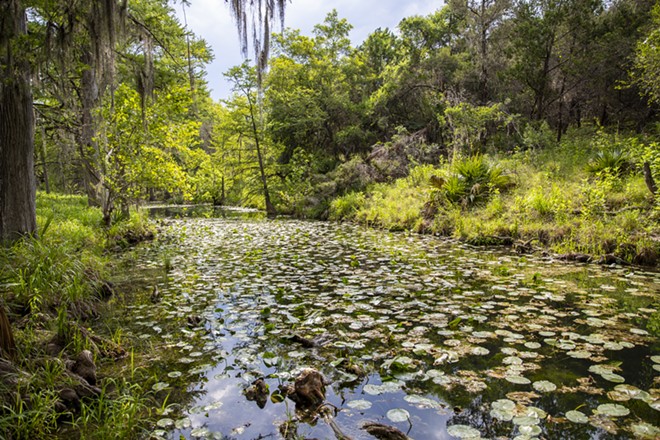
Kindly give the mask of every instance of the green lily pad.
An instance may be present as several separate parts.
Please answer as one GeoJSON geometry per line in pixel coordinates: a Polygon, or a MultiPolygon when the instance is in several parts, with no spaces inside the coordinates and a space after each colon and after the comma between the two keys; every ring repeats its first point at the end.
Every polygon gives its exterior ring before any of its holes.
{"type": "Polygon", "coordinates": [[[500,399],[496,401],[491,403],[491,408],[496,410],[505,411],[514,411],[515,409],[515,402],[512,401],[508,399],[500,399]]]}
{"type": "Polygon", "coordinates": [[[437,409],[442,408],[442,405],[436,401],[432,399],[421,396],[415,395],[405,395],[404,400],[410,404],[423,408],[430,408],[437,409]]]}
{"type": "Polygon", "coordinates": [[[522,425],[518,426],[518,430],[520,433],[522,435],[530,437],[534,437],[539,435],[542,433],[542,429],[538,425],[534,424],[530,425],[522,425]]]}
{"type": "Polygon", "coordinates": [[[208,428],[204,427],[200,427],[196,428],[191,431],[191,435],[194,437],[205,438],[209,436],[211,432],[208,428]]]}
{"type": "Polygon", "coordinates": [[[553,383],[549,381],[545,380],[540,380],[542,381],[537,381],[532,384],[533,388],[537,391],[542,392],[551,392],[556,390],[557,386],[553,383]]]}
{"type": "Polygon", "coordinates": [[[636,437],[647,439],[657,439],[660,435],[660,429],[647,423],[641,422],[643,423],[638,423],[631,425],[630,429],[636,437]]]}
{"type": "Polygon", "coordinates": [[[348,401],[346,404],[348,407],[353,409],[360,410],[366,410],[372,407],[372,403],[369,401],[362,399],[358,399],[360,400],[356,400],[348,401]]]}
{"type": "Polygon", "coordinates": [[[174,425],[174,420],[173,420],[169,418],[163,418],[159,420],[156,422],[157,426],[164,428],[170,427],[170,426],[174,425]]]}
{"type": "Polygon", "coordinates": [[[609,372],[610,373],[605,373],[601,374],[601,377],[606,380],[611,382],[618,383],[623,383],[625,382],[625,378],[617,374],[609,372]]]}
{"type": "Polygon", "coordinates": [[[517,384],[524,385],[530,384],[532,382],[530,380],[522,376],[505,376],[505,379],[511,383],[517,384]]]}
{"type": "Polygon", "coordinates": [[[484,356],[489,354],[490,352],[489,350],[483,347],[477,346],[472,349],[471,352],[473,355],[484,356]]]}
{"type": "Polygon", "coordinates": [[[583,413],[579,411],[575,410],[571,410],[571,411],[566,412],[565,417],[570,421],[574,423],[585,424],[583,423],[588,423],[589,420],[587,416],[583,413]]]}
{"type": "Polygon", "coordinates": [[[571,351],[567,352],[567,355],[577,359],[587,359],[591,357],[591,353],[585,350],[574,350],[576,351],[571,351]]]}
{"type": "Polygon", "coordinates": [[[169,387],[169,384],[165,382],[158,382],[152,386],[152,390],[156,391],[157,392],[161,391],[169,387]]]}
{"type": "Polygon", "coordinates": [[[467,425],[456,424],[458,425],[452,425],[447,428],[447,431],[449,435],[460,438],[473,439],[477,439],[482,437],[480,431],[467,425]]]}
{"type": "Polygon", "coordinates": [[[538,417],[530,416],[517,416],[519,417],[514,417],[512,421],[515,425],[528,426],[533,425],[537,425],[540,423],[540,419],[538,417]]]}
{"type": "Polygon", "coordinates": [[[399,409],[393,409],[388,411],[386,415],[389,420],[395,423],[405,422],[409,420],[410,416],[409,412],[407,410],[398,408],[399,409]]]}
{"type": "Polygon", "coordinates": [[[630,414],[630,410],[622,405],[616,404],[600,404],[594,412],[600,414],[612,417],[618,417],[625,416],[630,414]]]}
{"type": "Polygon", "coordinates": [[[491,417],[503,421],[511,421],[515,415],[513,411],[506,411],[502,410],[492,409],[490,412],[491,417]]]}

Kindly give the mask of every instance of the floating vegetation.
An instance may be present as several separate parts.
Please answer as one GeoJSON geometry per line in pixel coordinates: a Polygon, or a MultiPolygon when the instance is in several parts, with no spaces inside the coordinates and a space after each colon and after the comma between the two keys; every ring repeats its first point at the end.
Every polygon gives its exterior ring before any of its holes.
{"type": "Polygon", "coordinates": [[[410,413],[405,409],[395,408],[397,409],[392,409],[388,411],[386,415],[389,420],[395,423],[401,422],[405,422],[409,421],[410,417],[410,413]]]}
{"type": "Polygon", "coordinates": [[[476,252],[468,246],[431,237],[388,233],[342,224],[237,218],[165,220],[160,240],[136,249],[137,269],[153,274],[165,254],[171,257],[169,270],[151,283],[159,286],[160,302],[130,305],[125,314],[141,343],[161,346],[159,362],[171,383],[157,381],[152,390],[169,393],[178,410],[157,422],[158,437],[207,438],[229,436],[242,439],[281,435],[277,426],[294,426],[306,437],[332,438],[333,426],[308,419],[295,409],[286,389],[306,367],[320,371],[326,380],[325,400],[333,412],[334,427],[355,435],[366,421],[409,425],[408,437],[420,440],[448,436],[481,439],[484,423],[489,426],[488,436],[524,439],[551,437],[550,424],[565,424],[575,438],[601,438],[603,432],[650,438],[657,437],[657,415],[660,408],[659,355],[650,350],[658,341],[641,327],[657,311],[660,275],[621,267],[576,266],[481,249],[476,252]],[[535,273],[541,282],[529,283],[535,273]]]}
{"type": "Polygon", "coordinates": [[[577,410],[573,410],[566,412],[566,418],[573,423],[584,424],[588,423],[589,421],[588,417],[583,413],[577,410]]]}

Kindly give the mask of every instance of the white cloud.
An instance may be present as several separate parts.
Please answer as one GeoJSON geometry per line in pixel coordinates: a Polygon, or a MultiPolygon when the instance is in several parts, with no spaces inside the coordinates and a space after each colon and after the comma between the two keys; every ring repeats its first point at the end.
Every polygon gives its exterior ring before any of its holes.
{"type": "MultiPolygon", "coordinates": [[[[346,18],[354,27],[350,35],[354,45],[358,45],[377,27],[395,29],[402,18],[412,15],[426,15],[443,6],[442,0],[423,1],[379,0],[360,1],[356,0],[294,0],[287,5],[285,27],[300,29],[303,34],[309,35],[315,25],[322,22],[327,14],[333,9],[337,10],[340,18],[346,18]]],[[[191,0],[191,6],[186,11],[188,26],[197,35],[205,39],[212,48],[216,59],[207,67],[207,79],[212,90],[212,94],[215,99],[220,99],[229,95],[230,87],[222,74],[231,67],[241,63],[242,59],[236,28],[225,0],[191,0]]],[[[182,6],[178,3],[175,7],[178,16],[183,24],[182,6]]]]}

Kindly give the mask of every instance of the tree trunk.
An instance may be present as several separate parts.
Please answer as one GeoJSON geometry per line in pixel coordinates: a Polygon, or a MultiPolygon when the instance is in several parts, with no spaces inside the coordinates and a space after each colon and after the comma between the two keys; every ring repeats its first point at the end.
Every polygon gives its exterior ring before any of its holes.
{"type": "Polygon", "coordinates": [[[270,198],[262,155],[259,139],[259,131],[256,125],[254,107],[254,105],[248,91],[246,94],[248,101],[253,132],[259,167],[260,171],[260,175],[263,187],[266,211],[269,217],[277,215],[277,211],[271,201],[270,198]]]}
{"type": "Polygon", "coordinates": [[[643,165],[643,169],[645,180],[647,187],[651,193],[655,196],[657,191],[657,185],[654,179],[651,171],[650,164],[647,160],[643,165]]]}
{"type": "Polygon", "coordinates": [[[48,194],[50,194],[50,187],[48,171],[46,159],[46,132],[44,127],[42,125],[42,143],[40,151],[41,158],[43,171],[44,175],[44,180],[46,192],[48,194]]]}
{"type": "Polygon", "coordinates": [[[86,48],[83,52],[82,62],[84,66],[81,77],[81,128],[79,133],[80,137],[78,141],[81,158],[82,172],[84,181],[84,185],[88,198],[88,206],[101,207],[102,203],[99,185],[100,181],[96,165],[100,163],[98,148],[94,139],[96,131],[96,127],[93,112],[97,104],[99,93],[98,85],[96,79],[96,73],[94,60],[91,48],[86,48]]]}
{"type": "Polygon", "coordinates": [[[20,0],[1,0],[0,5],[0,78],[0,241],[5,243],[14,241],[22,236],[36,234],[36,180],[34,170],[34,117],[30,84],[30,64],[21,58],[23,54],[16,45],[16,39],[27,33],[25,10],[20,0]]]}
{"type": "Polygon", "coordinates": [[[17,351],[12,329],[9,321],[2,304],[0,304],[0,356],[10,360],[15,360],[17,351]]]}

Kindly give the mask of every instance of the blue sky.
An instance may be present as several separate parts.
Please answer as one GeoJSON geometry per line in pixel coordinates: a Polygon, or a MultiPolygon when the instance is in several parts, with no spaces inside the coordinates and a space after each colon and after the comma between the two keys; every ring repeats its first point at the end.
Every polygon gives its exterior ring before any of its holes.
{"type": "MultiPolygon", "coordinates": [[[[413,15],[425,15],[442,7],[443,0],[420,1],[390,0],[293,0],[287,5],[285,27],[300,29],[303,34],[310,35],[315,24],[321,23],[329,11],[337,9],[340,18],[346,18],[354,27],[350,36],[354,45],[361,43],[367,35],[378,27],[394,29],[402,18],[413,15]]],[[[214,50],[215,60],[207,68],[208,73],[207,78],[214,100],[222,99],[228,96],[230,89],[222,74],[230,68],[243,62],[236,30],[227,5],[224,0],[191,0],[191,6],[186,8],[188,26],[199,36],[205,39],[214,50]]],[[[176,2],[175,9],[182,23],[184,22],[181,3],[176,2]]]]}

